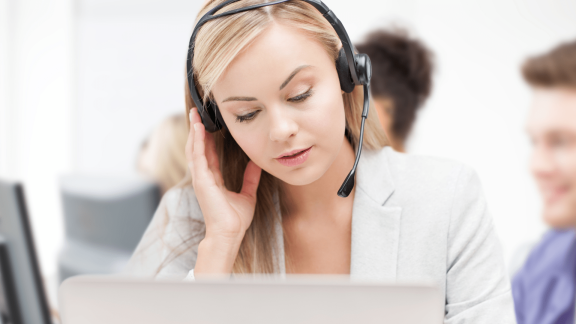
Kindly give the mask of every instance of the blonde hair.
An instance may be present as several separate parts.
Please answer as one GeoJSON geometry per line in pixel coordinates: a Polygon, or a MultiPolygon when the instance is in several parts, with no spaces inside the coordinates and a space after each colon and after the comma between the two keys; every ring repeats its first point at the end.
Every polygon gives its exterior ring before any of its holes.
{"type": "MultiPolygon", "coordinates": [[[[300,1],[290,1],[247,11],[210,21],[201,28],[196,37],[193,67],[200,96],[206,100],[212,96],[211,90],[215,83],[238,54],[253,42],[267,28],[274,23],[283,24],[305,32],[310,38],[320,43],[335,62],[341,43],[335,31],[325,18],[312,6],[300,1]]],[[[283,201],[278,179],[263,170],[257,193],[256,209],[252,223],[246,233],[238,253],[233,269],[234,273],[275,273],[274,257],[278,255],[275,229],[280,221],[280,214],[287,210],[283,201]]],[[[231,191],[239,192],[242,186],[244,170],[249,159],[230,134],[225,129],[214,135],[225,185],[231,191]]],[[[360,134],[361,116],[363,101],[363,87],[356,87],[352,93],[343,93],[343,98],[348,136],[353,146],[356,148],[360,134]]],[[[371,110],[366,121],[363,146],[367,149],[380,149],[387,144],[387,139],[375,113],[371,110]]],[[[220,10],[221,12],[268,1],[264,0],[247,0],[234,3],[220,10]]],[[[225,1],[215,0],[207,3],[198,16],[198,20],[210,9],[225,1]]],[[[186,111],[187,115],[194,106],[186,83],[186,111]]]]}
{"type": "Polygon", "coordinates": [[[144,145],[140,153],[138,167],[140,171],[150,177],[159,184],[162,194],[179,183],[185,177],[187,170],[187,161],[185,156],[184,149],[188,135],[188,127],[187,118],[182,114],[178,114],[165,119],[153,132],[144,145]]]}

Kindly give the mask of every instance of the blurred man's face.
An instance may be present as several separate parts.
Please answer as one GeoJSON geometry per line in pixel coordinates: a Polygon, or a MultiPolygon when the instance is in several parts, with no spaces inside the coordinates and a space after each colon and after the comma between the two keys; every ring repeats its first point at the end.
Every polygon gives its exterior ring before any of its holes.
{"type": "Polygon", "coordinates": [[[533,144],[533,150],[530,163],[531,169],[544,200],[544,219],[551,227],[558,228],[576,227],[576,89],[568,89],[557,88],[553,89],[535,89],[531,109],[527,123],[527,130],[533,144]]]}

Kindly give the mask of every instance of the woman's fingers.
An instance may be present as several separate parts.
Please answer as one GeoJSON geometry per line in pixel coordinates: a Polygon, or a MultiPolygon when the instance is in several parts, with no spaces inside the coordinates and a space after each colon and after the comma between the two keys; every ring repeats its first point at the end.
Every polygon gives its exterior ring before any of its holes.
{"type": "Polygon", "coordinates": [[[208,166],[212,172],[217,185],[222,187],[224,184],[223,178],[220,170],[219,163],[219,158],[217,153],[213,134],[205,133],[205,145],[206,155],[208,166]]]}
{"type": "Polygon", "coordinates": [[[188,164],[189,169],[193,180],[194,178],[194,169],[193,165],[194,165],[193,161],[194,143],[195,134],[194,125],[198,123],[201,123],[201,119],[198,113],[197,108],[193,107],[195,108],[190,109],[189,113],[190,129],[187,141],[185,148],[185,154],[188,164]]]}
{"type": "Polygon", "coordinates": [[[192,125],[196,123],[202,123],[202,121],[197,109],[195,107],[191,109],[189,115],[190,120],[190,124],[192,125]]]}
{"type": "Polygon", "coordinates": [[[185,154],[191,176],[193,177],[194,173],[193,166],[193,154],[194,138],[194,134],[195,132],[193,126],[192,119],[191,114],[192,116],[192,111],[190,111],[190,129],[185,147],[185,154]]]}
{"type": "Polygon", "coordinates": [[[211,173],[209,169],[208,164],[205,153],[205,129],[203,123],[196,123],[193,125],[194,131],[194,143],[192,156],[193,166],[193,178],[194,182],[199,181],[203,181],[214,182],[214,178],[210,176],[211,173]]]}
{"type": "Polygon", "coordinates": [[[214,140],[212,135],[204,131],[204,128],[201,122],[201,119],[196,108],[192,108],[189,113],[190,125],[190,131],[186,147],[186,157],[188,161],[189,168],[192,176],[196,173],[197,168],[194,168],[195,139],[198,134],[194,128],[196,124],[202,125],[203,145],[204,152],[207,168],[211,171],[214,176],[214,180],[218,186],[223,186],[223,181],[219,166],[219,161],[215,146],[214,140]]]}
{"type": "Polygon", "coordinates": [[[190,129],[187,141],[185,148],[185,155],[187,160],[189,164],[191,163],[193,159],[194,135],[195,134],[193,125],[197,123],[201,122],[201,120],[197,112],[197,108],[192,108],[189,113],[190,129]]]}
{"type": "Polygon", "coordinates": [[[253,199],[256,199],[256,194],[260,179],[261,173],[261,168],[251,161],[249,161],[244,174],[243,184],[242,189],[240,194],[241,194],[253,199]]]}

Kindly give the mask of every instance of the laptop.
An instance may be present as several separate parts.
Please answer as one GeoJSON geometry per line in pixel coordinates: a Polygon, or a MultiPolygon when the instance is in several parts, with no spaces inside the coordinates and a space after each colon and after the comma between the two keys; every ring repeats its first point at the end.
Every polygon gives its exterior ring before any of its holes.
{"type": "Polygon", "coordinates": [[[229,280],[204,280],[193,282],[174,280],[153,281],[135,278],[103,276],[80,276],[68,279],[60,286],[59,295],[60,314],[63,324],[122,324],[129,323],[150,324],[154,323],[175,324],[193,323],[204,324],[243,323],[260,324],[329,323],[352,323],[438,324],[443,322],[444,304],[436,287],[425,284],[398,284],[351,281],[346,279],[331,277],[289,277],[285,279],[257,278],[236,278],[229,280]]]}
{"type": "Polygon", "coordinates": [[[0,181],[0,323],[21,324],[47,324],[52,322],[37,259],[22,187],[19,183],[0,181]]]}

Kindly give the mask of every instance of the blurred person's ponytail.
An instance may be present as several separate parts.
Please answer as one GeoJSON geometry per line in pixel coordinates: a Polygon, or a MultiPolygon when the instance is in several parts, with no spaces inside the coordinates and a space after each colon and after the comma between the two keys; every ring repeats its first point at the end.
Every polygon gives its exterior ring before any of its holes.
{"type": "Polygon", "coordinates": [[[187,170],[187,162],[185,157],[184,150],[188,134],[187,120],[183,114],[178,114],[165,119],[153,132],[143,145],[138,160],[138,170],[159,184],[162,195],[169,189],[173,187],[181,181],[185,177],[187,170]]]}

